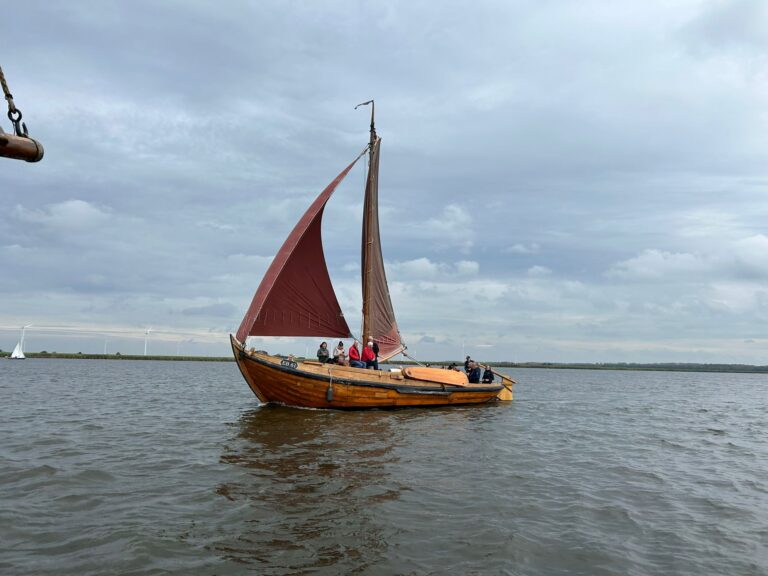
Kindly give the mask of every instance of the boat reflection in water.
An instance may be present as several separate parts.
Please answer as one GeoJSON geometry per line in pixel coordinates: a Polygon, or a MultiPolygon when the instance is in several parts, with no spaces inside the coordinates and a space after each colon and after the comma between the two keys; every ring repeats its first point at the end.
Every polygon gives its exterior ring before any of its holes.
{"type": "Polygon", "coordinates": [[[485,409],[436,409],[412,411],[373,411],[355,412],[302,410],[273,406],[263,406],[243,414],[237,425],[237,432],[222,454],[221,463],[242,467],[238,480],[217,486],[217,493],[240,505],[233,512],[233,524],[226,532],[234,535],[213,547],[227,560],[258,566],[261,573],[292,573],[322,567],[333,567],[334,573],[359,572],[373,566],[392,565],[392,547],[415,529],[434,529],[432,515],[425,511],[423,527],[405,526],[398,520],[406,509],[413,509],[414,490],[453,490],[451,483],[463,481],[454,477],[444,479],[447,485],[422,486],[423,478],[431,475],[429,467],[435,444],[442,452],[441,457],[451,458],[450,443],[442,445],[435,431],[450,425],[454,439],[464,429],[470,435],[469,420],[488,414],[485,409]]]}

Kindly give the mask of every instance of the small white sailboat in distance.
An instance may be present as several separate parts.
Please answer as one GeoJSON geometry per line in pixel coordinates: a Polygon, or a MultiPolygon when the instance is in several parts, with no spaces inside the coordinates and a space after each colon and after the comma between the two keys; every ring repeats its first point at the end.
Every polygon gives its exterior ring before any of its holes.
{"type": "Polygon", "coordinates": [[[16,345],[14,349],[9,358],[12,359],[26,359],[26,358],[23,352],[25,336],[25,332],[27,328],[31,328],[32,324],[22,326],[21,331],[21,336],[19,341],[16,345]]]}
{"type": "Polygon", "coordinates": [[[16,344],[16,345],[13,351],[10,356],[10,359],[24,359],[26,358],[22,350],[21,341],[16,344]]]}

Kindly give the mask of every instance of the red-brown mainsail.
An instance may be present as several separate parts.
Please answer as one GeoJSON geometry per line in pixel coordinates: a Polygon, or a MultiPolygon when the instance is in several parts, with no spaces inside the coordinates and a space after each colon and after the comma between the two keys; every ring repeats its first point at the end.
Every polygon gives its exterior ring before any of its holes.
{"type": "Polygon", "coordinates": [[[379,156],[381,139],[377,137],[372,123],[371,127],[370,164],[365,194],[363,223],[361,264],[363,297],[363,338],[367,339],[372,338],[379,344],[380,360],[389,359],[404,350],[390,297],[385,271],[380,239],[378,212],[378,186],[379,156]]]}
{"type": "Polygon", "coordinates": [[[380,140],[376,134],[372,107],[370,141],[363,152],[332,181],[315,200],[294,228],[271,263],[231,344],[241,373],[256,396],[262,401],[311,408],[375,408],[418,406],[439,406],[483,403],[498,399],[512,400],[512,380],[503,375],[501,384],[470,384],[465,374],[427,367],[387,370],[370,370],[307,360],[300,361],[246,349],[246,340],[249,336],[352,337],[351,332],[342,312],[330,280],[322,245],[321,226],[324,209],[333,192],[360,158],[368,151],[369,162],[364,205],[362,243],[363,332],[359,335],[365,339],[372,338],[378,343],[380,360],[384,361],[405,350],[395,317],[387,283],[381,247],[378,214],[378,183],[380,140]]]}

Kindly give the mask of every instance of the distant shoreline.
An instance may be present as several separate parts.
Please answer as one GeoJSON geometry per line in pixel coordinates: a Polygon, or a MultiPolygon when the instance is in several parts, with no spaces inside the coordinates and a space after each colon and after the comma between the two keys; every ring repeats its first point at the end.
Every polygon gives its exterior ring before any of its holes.
{"type": "MultiPolygon", "coordinates": [[[[651,371],[733,373],[763,373],[768,374],[768,365],[722,364],[682,363],[586,363],[512,362],[489,362],[490,365],[499,368],[530,368],[596,370],[651,371]]],[[[28,359],[75,359],[104,360],[137,360],[170,361],[233,362],[234,358],[230,356],[221,357],[199,356],[132,355],[65,353],[29,352],[25,354],[28,359]]],[[[450,360],[428,363],[435,367],[445,367],[452,363],[461,366],[460,362],[450,360]]],[[[417,363],[412,361],[401,361],[397,365],[411,365],[417,363]]],[[[8,358],[10,352],[0,352],[0,358],[8,358]]],[[[300,356],[296,360],[303,360],[300,356]]]]}

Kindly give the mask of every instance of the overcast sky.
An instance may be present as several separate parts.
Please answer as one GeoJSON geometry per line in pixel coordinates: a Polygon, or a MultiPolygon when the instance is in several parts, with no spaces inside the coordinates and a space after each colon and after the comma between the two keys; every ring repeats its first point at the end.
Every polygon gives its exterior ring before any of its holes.
{"type": "MultiPolygon", "coordinates": [[[[382,243],[395,311],[408,349],[420,360],[459,358],[464,351],[479,359],[521,361],[738,362],[768,365],[768,3],[759,0],[423,2],[240,2],[24,0],[5,12],[0,64],[32,136],[45,144],[45,159],[37,165],[0,158],[0,349],[11,349],[28,323],[26,350],[141,353],[148,327],[150,353],[228,354],[227,333],[236,329],[271,258],[314,197],[368,142],[368,109],[354,111],[354,105],[374,97],[382,149],[380,184],[382,243]]],[[[330,202],[323,225],[327,262],[351,328],[360,332],[359,245],[364,169],[360,162],[330,202]]],[[[258,343],[272,352],[313,353],[315,340],[287,339],[258,343]]]]}

